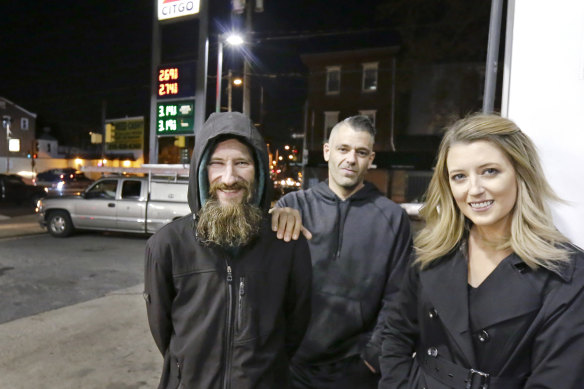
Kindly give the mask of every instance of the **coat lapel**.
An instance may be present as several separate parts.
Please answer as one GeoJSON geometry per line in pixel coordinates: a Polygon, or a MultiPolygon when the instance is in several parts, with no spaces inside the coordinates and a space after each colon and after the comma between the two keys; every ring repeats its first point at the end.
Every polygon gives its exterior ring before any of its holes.
{"type": "Polygon", "coordinates": [[[474,315],[477,327],[486,329],[497,324],[526,314],[540,308],[542,303],[542,291],[547,277],[538,276],[537,272],[547,272],[543,269],[531,270],[517,255],[513,254],[501,262],[497,267],[483,282],[476,291],[473,308],[478,310],[480,315],[474,315]]]}
{"type": "Polygon", "coordinates": [[[423,293],[437,311],[440,319],[444,324],[445,330],[449,331],[452,338],[459,348],[461,353],[467,360],[469,366],[475,366],[474,350],[469,325],[468,298],[468,281],[466,260],[459,249],[452,257],[446,258],[436,265],[424,270],[419,274],[423,293]]]}

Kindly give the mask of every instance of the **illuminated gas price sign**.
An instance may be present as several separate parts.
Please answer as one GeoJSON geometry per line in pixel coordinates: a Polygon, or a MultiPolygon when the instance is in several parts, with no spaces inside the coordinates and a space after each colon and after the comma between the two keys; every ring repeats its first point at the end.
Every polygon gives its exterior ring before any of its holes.
{"type": "Polygon", "coordinates": [[[190,62],[177,65],[172,65],[160,66],[158,70],[158,76],[157,93],[158,99],[193,97],[195,94],[195,83],[194,76],[196,67],[194,62],[190,62]]]}
{"type": "Polygon", "coordinates": [[[156,134],[161,136],[166,135],[193,134],[194,132],[194,100],[187,100],[183,101],[173,101],[157,102],[157,127],[156,134]]]}

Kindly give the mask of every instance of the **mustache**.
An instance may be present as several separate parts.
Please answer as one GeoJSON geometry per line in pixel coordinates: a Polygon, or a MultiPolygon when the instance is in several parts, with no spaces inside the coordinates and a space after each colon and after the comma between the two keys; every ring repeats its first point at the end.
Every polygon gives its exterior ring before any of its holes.
{"type": "Polygon", "coordinates": [[[217,199],[217,191],[220,190],[240,190],[240,189],[245,191],[244,198],[245,200],[250,201],[253,193],[251,187],[251,183],[241,180],[243,181],[237,181],[232,184],[226,184],[221,182],[217,182],[211,183],[209,190],[209,194],[212,199],[217,199]]]}
{"type": "Polygon", "coordinates": [[[244,181],[237,181],[234,183],[229,185],[224,183],[218,182],[212,183],[209,190],[210,194],[214,193],[218,190],[235,190],[244,189],[249,191],[250,189],[250,184],[244,181]]]}

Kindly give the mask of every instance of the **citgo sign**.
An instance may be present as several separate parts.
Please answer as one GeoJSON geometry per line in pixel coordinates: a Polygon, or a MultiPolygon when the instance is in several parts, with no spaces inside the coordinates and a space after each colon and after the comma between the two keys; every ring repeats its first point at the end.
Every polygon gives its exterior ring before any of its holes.
{"type": "Polygon", "coordinates": [[[158,20],[165,20],[180,17],[198,14],[200,7],[200,0],[158,0],[158,20]]]}

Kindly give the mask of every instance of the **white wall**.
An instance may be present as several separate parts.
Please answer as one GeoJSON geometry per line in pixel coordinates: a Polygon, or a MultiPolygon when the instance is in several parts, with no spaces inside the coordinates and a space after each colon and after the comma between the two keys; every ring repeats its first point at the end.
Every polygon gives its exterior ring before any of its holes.
{"type": "Polygon", "coordinates": [[[538,147],[547,178],[558,195],[570,204],[553,204],[554,221],[557,227],[580,247],[584,247],[584,0],[509,0],[508,30],[507,39],[502,114],[515,121],[523,131],[531,137],[538,147]]]}

